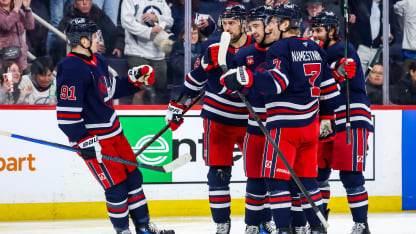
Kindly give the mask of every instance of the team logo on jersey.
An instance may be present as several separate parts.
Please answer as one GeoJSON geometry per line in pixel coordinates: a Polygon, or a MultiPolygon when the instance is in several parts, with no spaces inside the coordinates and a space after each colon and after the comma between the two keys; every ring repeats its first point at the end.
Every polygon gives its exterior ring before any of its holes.
{"type": "Polygon", "coordinates": [[[113,84],[112,79],[110,79],[105,76],[101,76],[98,80],[98,90],[103,101],[106,105],[112,108],[112,98],[114,93],[114,89],[112,88],[113,84]]]}
{"type": "Polygon", "coordinates": [[[302,43],[306,48],[308,46],[308,42],[304,42],[302,43]]]}
{"type": "Polygon", "coordinates": [[[254,63],[254,59],[252,55],[248,56],[246,58],[246,64],[249,65],[253,65],[254,63]]]}
{"type": "Polygon", "coordinates": [[[194,69],[197,69],[200,65],[200,58],[197,58],[197,59],[194,64],[194,69]]]}

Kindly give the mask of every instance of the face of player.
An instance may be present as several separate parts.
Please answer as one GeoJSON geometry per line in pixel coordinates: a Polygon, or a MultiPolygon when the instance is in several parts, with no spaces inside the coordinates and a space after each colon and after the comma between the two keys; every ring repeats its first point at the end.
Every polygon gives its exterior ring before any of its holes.
{"type": "Polygon", "coordinates": [[[380,65],[374,65],[372,71],[370,73],[368,78],[371,83],[375,85],[382,85],[383,83],[383,67],[380,65]]]}
{"type": "Polygon", "coordinates": [[[278,31],[278,19],[276,18],[272,18],[268,24],[267,24],[265,32],[268,33],[266,37],[264,42],[265,44],[269,44],[273,42],[278,40],[280,36],[280,31],[278,31]]]}
{"type": "Polygon", "coordinates": [[[47,74],[39,74],[35,75],[35,79],[38,85],[43,88],[46,88],[51,84],[52,80],[52,73],[49,69],[46,73],[47,74]]]}
{"type": "Polygon", "coordinates": [[[326,41],[327,39],[327,32],[325,28],[326,27],[313,27],[312,30],[312,35],[314,40],[319,40],[326,41]]]}
{"type": "Polygon", "coordinates": [[[19,83],[21,77],[21,73],[19,68],[17,64],[13,63],[13,65],[12,63],[8,69],[9,70],[7,71],[12,73],[12,80],[14,84],[15,82],[15,84],[19,83]]]}
{"type": "Polygon", "coordinates": [[[250,32],[250,34],[255,40],[258,44],[262,42],[265,34],[265,30],[264,26],[263,21],[259,20],[253,20],[255,21],[250,21],[248,24],[248,28],[250,32]]]}
{"type": "Polygon", "coordinates": [[[92,0],[75,0],[74,3],[74,8],[78,9],[78,10],[84,14],[88,14],[90,11],[92,7],[92,0]]]}
{"type": "Polygon", "coordinates": [[[239,19],[231,19],[225,18],[227,19],[222,19],[222,23],[223,29],[225,32],[229,32],[231,37],[231,41],[234,41],[238,39],[241,32],[241,28],[240,21],[239,19]]]}

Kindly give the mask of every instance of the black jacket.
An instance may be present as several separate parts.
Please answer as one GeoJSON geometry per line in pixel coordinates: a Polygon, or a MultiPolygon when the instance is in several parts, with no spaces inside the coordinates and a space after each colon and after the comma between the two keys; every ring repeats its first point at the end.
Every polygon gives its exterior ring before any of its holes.
{"type": "MultiPolygon", "coordinates": [[[[58,29],[64,33],[67,24],[71,19],[79,17],[84,17],[89,19],[96,23],[98,27],[102,32],[104,38],[104,42],[106,47],[106,51],[104,55],[106,57],[110,56],[115,48],[120,49],[122,53],[124,49],[124,32],[122,28],[116,27],[109,17],[97,6],[93,3],[90,13],[86,15],[82,13],[77,9],[71,6],[65,11],[63,19],[59,22],[58,29]]],[[[66,42],[62,40],[56,40],[53,56],[56,61],[58,61],[63,58],[66,54],[66,42]]]]}
{"type": "Polygon", "coordinates": [[[375,105],[382,105],[383,103],[383,94],[382,85],[375,85],[369,82],[369,80],[367,80],[366,83],[366,88],[367,94],[370,100],[370,104],[375,105]]]}
{"type": "Polygon", "coordinates": [[[391,90],[390,97],[391,95],[391,100],[394,104],[409,105],[416,105],[416,84],[412,82],[412,81],[409,74],[407,74],[404,78],[400,80],[398,84],[394,86],[391,90]]]}

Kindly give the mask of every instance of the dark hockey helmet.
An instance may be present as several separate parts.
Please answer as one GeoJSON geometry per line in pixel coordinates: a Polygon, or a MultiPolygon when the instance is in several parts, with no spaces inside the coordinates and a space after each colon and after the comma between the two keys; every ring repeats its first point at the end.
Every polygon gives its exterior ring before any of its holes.
{"type": "Polygon", "coordinates": [[[86,18],[73,18],[66,26],[65,32],[67,37],[67,43],[70,45],[80,45],[81,38],[84,37],[88,38],[91,42],[92,38],[92,35],[99,30],[97,25],[92,21],[86,18]]]}
{"type": "Polygon", "coordinates": [[[335,13],[330,11],[323,11],[319,13],[316,16],[312,17],[310,23],[311,27],[324,27],[328,33],[333,26],[338,32],[339,24],[339,20],[335,13]]]}
{"type": "Polygon", "coordinates": [[[223,10],[218,19],[218,24],[222,30],[222,19],[239,19],[240,21],[240,26],[246,18],[246,13],[247,15],[246,8],[242,5],[231,5],[233,6],[228,6],[223,10]]]}
{"type": "Polygon", "coordinates": [[[286,4],[281,4],[276,7],[275,10],[275,15],[278,19],[280,23],[281,22],[286,19],[290,19],[290,28],[299,28],[302,20],[300,9],[296,4],[290,3],[284,3],[286,4]]]}
{"type": "Polygon", "coordinates": [[[262,6],[261,6],[251,9],[247,15],[246,20],[247,18],[247,22],[258,20],[259,20],[263,21],[265,25],[267,25],[272,17],[273,17],[274,10],[273,9],[271,6],[264,5],[262,6]]]}

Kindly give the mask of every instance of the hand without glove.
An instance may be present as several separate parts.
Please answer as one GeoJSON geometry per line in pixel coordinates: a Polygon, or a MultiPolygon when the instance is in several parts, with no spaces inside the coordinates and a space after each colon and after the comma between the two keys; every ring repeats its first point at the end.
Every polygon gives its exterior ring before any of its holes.
{"type": "Polygon", "coordinates": [[[165,119],[166,119],[166,122],[170,124],[170,127],[172,131],[174,131],[183,123],[183,119],[182,114],[184,110],[186,107],[185,105],[176,103],[175,101],[171,100],[168,106],[168,107],[165,119]]]}
{"type": "Polygon", "coordinates": [[[148,85],[152,85],[154,82],[155,76],[154,78],[155,73],[154,69],[151,66],[147,65],[142,65],[128,69],[128,75],[129,81],[135,85],[136,87],[140,87],[143,84],[148,85]]]}
{"type": "Polygon", "coordinates": [[[241,66],[234,69],[230,69],[229,71],[222,75],[220,79],[220,83],[226,87],[228,89],[232,91],[241,90],[245,87],[249,87],[252,86],[253,80],[252,72],[249,70],[244,66],[241,66]]]}
{"type": "Polygon", "coordinates": [[[355,61],[351,58],[343,58],[331,64],[331,66],[332,72],[335,79],[339,82],[344,82],[345,78],[346,77],[350,79],[354,77],[356,72],[356,65],[355,61]]]}
{"type": "Polygon", "coordinates": [[[206,50],[202,59],[202,66],[205,71],[207,71],[219,68],[218,57],[219,47],[219,43],[215,43],[215,44],[210,45],[206,50]]]}
{"type": "Polygon", "coordinates": [[[335,126],[335,120],[333,119],[321,119],[320,124],[320,131],[319,140],[327,141],[332,140],[335,135],[335,130],[334,132],[335,126]]]}
{"type": "Polygon", "coordinates": [[[78,143],[78,147],[81,149],[80,152],[82,158],[86,160],[92,159],[96,158],[99,163],[102,163],[102,158],[101,149],[102,149],[98,139],[97,136],[91,136],[89,137],[84,139],[78,143]]]}

